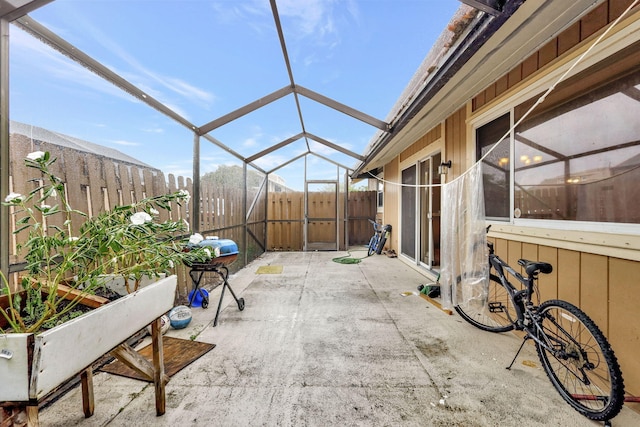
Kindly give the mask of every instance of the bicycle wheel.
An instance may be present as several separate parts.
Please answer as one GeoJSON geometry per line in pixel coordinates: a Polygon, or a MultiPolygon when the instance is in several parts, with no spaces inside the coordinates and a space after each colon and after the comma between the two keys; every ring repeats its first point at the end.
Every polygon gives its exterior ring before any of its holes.
{"type": "Polygon", "coordinates": [[[377,238],[377,234],[375,234],[375,235],[371,237],[368,248],[368,256],[370,256],[374,253],[376,249],[376,245],[378,240],[377,238]]]}
{"type": "Polygon", "coordinates": [[[375,251],[377,254],[381,254],[387,239],[385,234],[382,234],[378,240],[377,243],[375,251]]]}
{"type": "Polygon", "coordinates": [[[540,360],[551,382],[566,402],[583,415],[592,420],[605,421],[610,420],[618,414],[624,403],[624,385],[621,370],[617,360],[606,338],[595,323],[579,308],[567,302],[559,300],[551,300],[539,305],[540,320],[539,338],[550,347],[549,349],[536,342],[536,347],[540,360]]]}
{"type": "Polygon", "coordinates": [[[515,313],[511,299],[507,291],[502,285],[499,278],[491,273],[490,278],[488,291],[486,297],[477,298],[473,298],[468,302],[454,307],[457,313],[465,320],[474,326],[480,329],[491,332],[506,332],[514,329],[515,313]]]}

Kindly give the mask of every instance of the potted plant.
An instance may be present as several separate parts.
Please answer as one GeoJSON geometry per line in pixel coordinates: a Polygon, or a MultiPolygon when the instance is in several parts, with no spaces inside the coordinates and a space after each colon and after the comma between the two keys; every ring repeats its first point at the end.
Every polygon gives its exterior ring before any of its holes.
{"type": "Polygon", "coordinates": [[[144,199],[126,206],[119,206],[92,217],[70,205],[66,197],[64,183],[50,171],[55,160],[48,152],[33,152],[25,160],[25,166],[36,170],[39,175],[36,187],[26,195],[11,193],[3,200],[17,217],[15,233],[27,233],[28,237],[18,250],[25,253],[26,269],[20,281],[21,289],[11,289],[4,276],[0,285],[0,293],[9,302],[0,311],[8,326],[0,331],[0,402],[35,402],[172,308],[175,298],[176,276],[168,276],[142,289],[137,289],[142,278],[169,274],[177,263],[202,262],[211,258],[211,253],[204,250],[183,252],[184,243],[176,237],[188,230],[188,225],[182,220],[157,221],[161,209],[169,212],[172,203],[189,203],[189,193],[184,191],[144,199]],[[76,318],[78,303],[104,286],[106,273],[121,276],[130,294],[76,318]]]}

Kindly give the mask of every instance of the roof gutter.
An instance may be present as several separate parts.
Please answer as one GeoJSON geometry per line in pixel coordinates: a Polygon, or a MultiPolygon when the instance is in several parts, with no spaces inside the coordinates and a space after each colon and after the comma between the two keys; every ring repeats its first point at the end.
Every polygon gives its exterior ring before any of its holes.
{"type": "Polygon", "coordinates": [[[353,171],[352,178],[365,178],[369,177],[365,170],[367,164],[379,154],[394,138],[425,106],[434,95],[438,93],[469,59],[475,55],[478,51],[518,9],[526,0],[514,0],[506,2],[501,13],[495,16],[484,13],[479,17],[462,42],[458,44],[454,51],[428,81],[424,88],[416,97],[392,126],[389,132],[383,135],[366,155],[364,160],[353,171]]]}

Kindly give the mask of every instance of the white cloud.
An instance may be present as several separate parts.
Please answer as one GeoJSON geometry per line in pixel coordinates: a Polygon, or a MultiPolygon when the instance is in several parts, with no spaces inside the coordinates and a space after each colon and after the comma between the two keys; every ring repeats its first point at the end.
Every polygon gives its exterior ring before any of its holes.
{"type": "MultiPolygon", "coordinates": [[[[76,22],[89,37],[97,43],[119,58],[133,70],[125,73],[118,71],[116,67],[103,64],[153,97],[166,104],[170,104],[169,94],[164,91],[178,95],[191,103],[196,102],[205,108],[215,101],[215,95],[207,91],[194,86],[181,79],[155,72],[142,64],[132,55],[116,43],[99,29],[80,17],[76,16],[76,22]]],[[[44,69],[49,75],[53,75],[62,80],[67,80],[112,94],[129,97],[121,90],[67,58],[57,53],[52,49],[17,28],[11,34],[12,47],[25,50],[24,60],[30,60],[33,66],[37,66],[44,69]],[[106,87],[112,88],[107,92],[106,87]]],[[[172,110],[182,115],[177,107],[173,106],[172,110]]]]}
{"type": "Polygon", "coordinates": [[[250,137],[248,138],[247,138],[243,141],[242,146],[248,148],[252,148],[258,146],[259,143],[258,142],[256,138],[257,137],[250,137]]]}
{"type": "Polygon", "coordinates": [[[16,27],[11,27],[11,51],[15,66],[32,70],[39,70],[44,75],[54,77],[65,83],[73,83],[75,87],[87,87],[93,92],[97,91],[131,101],[136,99],[120,89],[43,43],[16,27]]]}
{"type": "Polygon", "coordinates": [[[280,166],[285,163],[291,159],[290,157],[286,157],[282,155],[276,154],[271,153],[261,157],[254,162],[257,165],[264,170],[268,171],[280,166]]]}
{"type": "Polygon", "coordinates": [[[146,128],[142,129],[143,132],[150,133],[161,134],[165,132],[165,131],[163,128],[159,127],[148,127],[150,128],[146,128]]]}
{"type": "Polygon", "coordinates": [[[141,144],[137,142],[128,141],[124,140],[115,140],[111,143],[122,146],[139,146],[143,144],[141,144]]]}

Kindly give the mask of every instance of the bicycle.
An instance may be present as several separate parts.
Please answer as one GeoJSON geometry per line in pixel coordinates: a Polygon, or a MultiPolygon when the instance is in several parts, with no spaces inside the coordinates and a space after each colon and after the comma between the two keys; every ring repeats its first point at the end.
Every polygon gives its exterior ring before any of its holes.
{"type": "Polygon", "coordinates": [[[374,253],[381,254],[385,244],[390,234],[392,227],[389,223],[384,226],[382,226],[376,222],[370,219],[367,220],[372,224],[374,229],[374,233],[370,240],[368,247],[368,256],[370,256],[374,253]]]}
{"type": "Polygon", "coordinates": [[[522,344],[507,369],[511,368],[527,340],[533,340],[540,361],[550,381],[565,401],[577,411],[588,418],[610,425],[610,420],[620,412],[624,403],[624,382],[619,364],[607,339],[592,319],[578,307],[566,301],[555,299],[539,303],[539,294],[536,282],[539,273],[548,274],[554,269],[550,263],[519,259],[518,264],[526,271],[526,277],[516,271],[496,254],[492,243],[488,241],[490,271],[488,292],[485,297],[473,300],[463,305],[454,306],[457,313],[465,320],[476,327],[489,332],[524,331],[525,335],[522,344]],[[520,290],[509,281],[506,273],[516,278],[523,285],[520,290]],[[538,304],[534,304],[532,298],[535,293],[538,304]]]}

